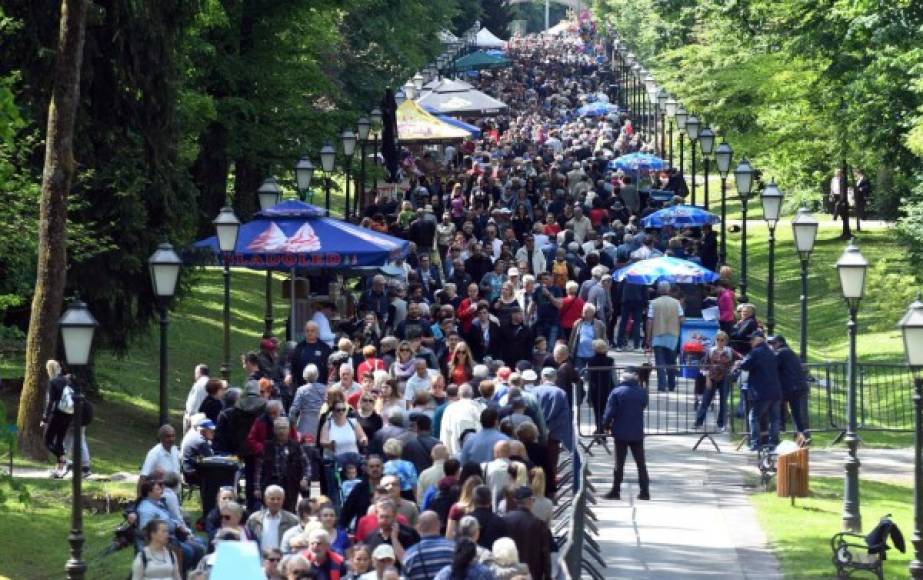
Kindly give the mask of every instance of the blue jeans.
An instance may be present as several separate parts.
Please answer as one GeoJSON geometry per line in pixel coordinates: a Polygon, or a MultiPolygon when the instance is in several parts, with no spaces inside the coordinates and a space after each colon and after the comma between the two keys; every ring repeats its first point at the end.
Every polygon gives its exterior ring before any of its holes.
{"type": "Polygon", "coordinates": [[[755,449],[759,447],[760,430],[760,421],[763,416],[768,414],[769,424],[768,443],[775,445],[779,443],[779,437],[781,402],[777,400],[759,400],[757,401],[750,401],[749,423],[750,429],[750,443],[751,449],[755,449]]]}
{"type": "Polygon", "coordinates": [[[677,373],[676,364],[677,351],[666,347],[654,346],[653,349],[655,360],[655,364],[657,371],[658,387],[658,391],[674,391],[676,387],[676,377],[677,373]]]}
{"type": "Polygon", "coordinates": [[[727,409],[727,404],[729,388],[727,376],[711,389],[706,388],[701,402],[698,409],[696,419],[696,425],[701,427],[705,422],[707,409],[710,405],[717,391],[719,395],[719,407],[717,419],[717,427],[722,428],[726,425],[727,409]]]}
{"type": "Polygon", "coordinates": [[[560,333],[560,328],[558,322],[544,321],[538,320],[535,325],[536,335],[545,337],[547,342],[547,348],[549,352],[553,352],[556,341],[560,333]]]}
{"type": "Polygon", "coordinates": [[[627,346],[626,328],[629,317],[633,320],[630,336],[635,349],[640,347],[641,340],[640,333],[643,320],[643,304],[623,304],[621,314],[619,321],[616,343],[616,347],[623,347],[627,346]]]}

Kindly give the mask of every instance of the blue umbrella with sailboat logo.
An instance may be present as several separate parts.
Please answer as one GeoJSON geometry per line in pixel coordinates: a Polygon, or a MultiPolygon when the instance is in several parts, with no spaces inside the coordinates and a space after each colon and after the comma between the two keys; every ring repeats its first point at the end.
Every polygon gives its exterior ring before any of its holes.
{"type": "Polygon", "coordinates": [[[677,205],[667,207],[652,213],[642,219],[642,225],[645,227],[656,228],[661,228],[665,226],[682,227],[700,227],[704,225],[712,225],[720,222],[719,216],[696,206],[677,205]]]}
{"type": "Polygon", "coordinates": [[[613,274],[613,279],[619,282],[623,281],[634,284],[650,285],[662,281],[674,283],[687,283],[692,284],[713,282],[719,279],[718,274],[693,262],[672,257],[663,256],[639,261],[620,269],[613,274]]]}

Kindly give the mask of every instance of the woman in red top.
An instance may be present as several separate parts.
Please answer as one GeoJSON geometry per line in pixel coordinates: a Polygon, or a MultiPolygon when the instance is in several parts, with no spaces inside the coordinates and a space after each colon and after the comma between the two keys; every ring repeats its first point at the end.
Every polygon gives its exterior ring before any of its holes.
{"type": "Polygon", "coordinates": [[[466,335],[471,331],[473,321],[477,314],[477,308],[479,299],[478,294],[479,289],[477,284],[473,283],[467,287],[467,297],[463,299],[459,305],[457,313],[458,318],[461,325],[462,333],[466,335]]]}
{"type": "Polygon", "coordinates": [[[562,298],[554,297],[551,293],[546,291],[547,295],[553,304],[559,309],[560,323],[563,332],[562,336],[568,336],[577,320],[581,319],[583,307],[585,302],[578,297],[579,285],[576,281],[571,280],[566,283],[565,289],[566,291],[566,296],[562,298]]]}
{"type": "Polygon", "coordinates": [[[456,346],[451,359],[448,364],[449,380],[450,384],[460,385],[471,380],[472,376],[473,367],[470,350],[465,342],[459,342],[456,346]]]}
{"type": "Polygon", "coordinates": [[[732,331],[736,321],[735,313],[736,311],[736,297],[731,282],[725,279],[721,279],[717,282],[718,290],[718,295],[719,323],[721,330],[728,332],[732,331]]]}
{"type": "Polygon", "coordinates": [[[561,230],[560,226],[555,219],[554,215],[549,213],[546,218],[546,224],[544,227],[544,234],[552,237],[557,235],[561,230]]]}

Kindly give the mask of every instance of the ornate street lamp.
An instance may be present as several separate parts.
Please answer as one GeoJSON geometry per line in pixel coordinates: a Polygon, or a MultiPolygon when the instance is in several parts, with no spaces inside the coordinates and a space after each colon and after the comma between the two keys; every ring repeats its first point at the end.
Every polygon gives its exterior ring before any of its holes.
{"type": "Polygon", "coordinates": [[[414,100],[417,96],[413,81],[409,79],[403,86],[404,93],[407,100],[414,100]]]}
{"type": "MultiPolygon", "coordinates": [[[[257,191],[261,210],[265,211],[271,208],[280,202],[282,195],[282,190],[274,177],[268,177],[263,183],[257,191]]],[[[264,332],[271,335],[274,320],[273,316],[272,301],[272,271],[267,269],[265,276],[265,299],[264,332]]],[[[299,181],[299,167],[307,158],[305,157],[296,164],[296,182],[299,181]]],[[[301,188],[300,183],[297,186],[300,192],[301,188]]],[[[306,180],[310,183],[310,177],[306,180]]],[[[310,165],[310,160],[306,162],[310,165]]],[[[313,173],[313,166],[311,169],[313,173]]]]}
{"type": "Polygon", "coordinates": [[[660,155],[661,159],[666,159],[666,141],[665,136],[666,126],[665,117],[667,117],[666,112],[666,104],[669,99],[669,96],[665,89],[661,87],[657,95],[657,106],[660,116],[660,155]]]}
{"type": "Polygon", "coordinates": [[[346,163],[344,220],[349,221],[350,217],[350,186],[352,175],[352,162],[357,140],[355,133],[351,129],[347,128],[341,134],[341,140],[346,163]]]}
{"type": "Polygon", "coordinates": [[[419,95],[422,91],[424,85],[425,79],[419,71],[412,77],[412,82],[414,89],[416,95],[419,95]]]}
{"type": "MultiPolygon", "coordinates": [[[[74,466],[72,478],[71,529],[68,539],[70,546],[70,557],[66,563],[65,568],[69,580],[83,580],[87,567],[82,558],[82,548],[84,541],[82,515],[82,471],[79,467],[82,463],[82,429],[83,396],[79,380],[75,378],[70,383],[74,393],[74,410],[71,421],[72,433],[72,455],[74,466]]],[[[97,322],[84,303],[76,299],[58,321],[63,343],[66,363],[73,368],[89,365],[92,344],[97,322]]]]}
{"type": "Polygon", "coordinates": [[[330,216],[330,206],[331,200],[330,185],[330,177],[334,168],[336,155],[336,151],[328,139],[320,150],[321,167],[325,175],[325,181],[324,185],[325,191],[325,205],[326,215],[330,216]]]}
{"type": "Polygon", "coordinates": [[[217,234],[219,249],[223,253],[224,269],[223,275],[224,289],[223,327],[224,332],[223,343],[223,360],[221,366],[221,374],[223,379],[228,380],[230,373],[230,271],[231,259],[236,247],[240,228],[240,222],[230,205],[225,205],[213,221],[217,234]]]}
{"type": "Polygon", "coordinates": [[[258,198],[261,210],[265,211],[280,202],[282,194],[282,190],[275,177],[271,177],[266,178],[257,191],[258,198]]]}
{"type": "Polygon", "coordinates": [[[716,163],[721,179],[721,228],[720,261],[723,266],[727,263],[726,238],[726,212],[727,180],[733,155],[733,151],[729,144],[723,141],[718,147],[715,153],[716,163]]]}
{"type": "Polygon", "coordinates": [[[371,127],[371,122],[368,117],[362,116],[357,122],[357,136],[360,146],[360,177],[356,186],[354,215],[357,219],[360,214],[360,204],[365,208],[366,184],[366,148],[371,127]]]}
{"type": "Polygon", "coordinates": [[[784,195],[775,184],[773,179],[763,190],[760,197],[764,218],[769,230],[769,258],[767,288],[767,329],[770,335],[774,335],[774,293],[775,281],[774,277],[775,259],[775,232],[781,212],[784,195]]]}
{"type": "Polygon", "coordinates": [[[181,260],[169,243],[162,243],[148,260],[154,293],[157,299],[160,312],[160,327],[159,410],[159,426],[169,423],[168,410],[167,364],[168,366],[167,348],[168,310],[169,303],[175,294],[175,290],[181,266],[181,260]]]}
{"type": "Polygon", "coordinates": [[[314,175],[315,167],[306,154],[297,163],[295,167],[296,185],[299,195],[302,200],[307,200],[309,196],[313,202],[313,194],[310,194],[310,186],[314,175]]]}
{"type": "Polygon", "coordinates": [[[686,131],[691,143],[691,180],[692,206],[696,205],[696,143],[698,139],[701,122],[695,115],[687,117],[685,126],[686,131]]]}
{"type": "Polygon", "coordinates": [[[684,163],[684,136],[686,128],[686,124],[688,117],[688,113],[681,103],[676,108],[675,118],[677,127],[679,134],[679,169],[685,182],[684,163]]]}
{"type": "Polygon", "coordinates": [[[923,436],[923,379],[919,375],[919,371],[923,364],[923,303],[918,296],[898,325],[902,331],[907,362],[914,371],[914,412],[915,420],[914,479],[914,529],[911,542],[914,548],[914,557],[909,566],[911,577],[915,579],[923,579],[923,486],[923,436]]]}
{"type": "Polygon", "coordinates": [[[805,206],[798,210],[796,216],[792,221],[793,237],[800,262],[801,296],[800,297],[801,320],[800,337],[800,358],[803,363],[807,361],[807,322],[808,264],[810,256],[813,251],[819,226],[818,222],[805,206]]]}
{"type": "Polygon", "coordinates": [[[844,462],[845,477],[843,515],[843,529],[857,533],[861,531],[860,496],[859,489],[859,470],[860,464],[857,454],[859,440],[857,434],[857,356],[856,349],[857,327],[857,315],[859,304],[864,295],[865,281],[869,264],[855,244],[855,240],[851,240],[848,246],[836,264],[843,296],[849,309],[849,320],[848,324],[849,346],[847,368],[848,395],[847,400],[847,427],[844,439],[848,448],[848,452],[844,462]]]}
{"type": "Polygon", "coordinates": [[[742,204],[742,228],[741,251],[741,264],[740,268],[741,272],[740,284],[741,294],[740,298],[742,302],[749,302],[747,294],[747,211],[753,180],[754,170],[746,158],[743,158],[734,171],[736,189],[742,204]]]}
{"type": "Polygon", "coordinates": [[[673,126],[678,106],[678,102],[673,98],[669,96],[664,105],[666,114],[669,124],[668,140],[669,150],[669,163],[672,168],[673,164],[673,126]]]}
{"type": "Polygon", "coordinates": [[[704,173],[704,203],[703,207],[709,211],[709,181],[710,157],[714,150],[715,134],[707,125],[699,133],[699,142],[703,157],[704,173]]]}

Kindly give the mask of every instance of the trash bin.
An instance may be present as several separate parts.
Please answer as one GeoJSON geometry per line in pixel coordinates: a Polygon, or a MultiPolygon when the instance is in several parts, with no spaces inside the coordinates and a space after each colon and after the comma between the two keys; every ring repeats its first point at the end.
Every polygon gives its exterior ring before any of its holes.
{"type": "Polygon", "coordinates": [[[780,454],[777,461],[777,497],[807,497],[809,493],[809,454],[808,449],[803,448],[789,453],[780,454]]]}
{"type": "Polygon", "coordinates": [[[701,341],[697,340],[690,340],[683,344],[682,349],[682,357],[681,362],[682,366],[681,373],[683,378],[694,379],[698,377],[700,364],[705,354],[705,347],[701,341]]]}

